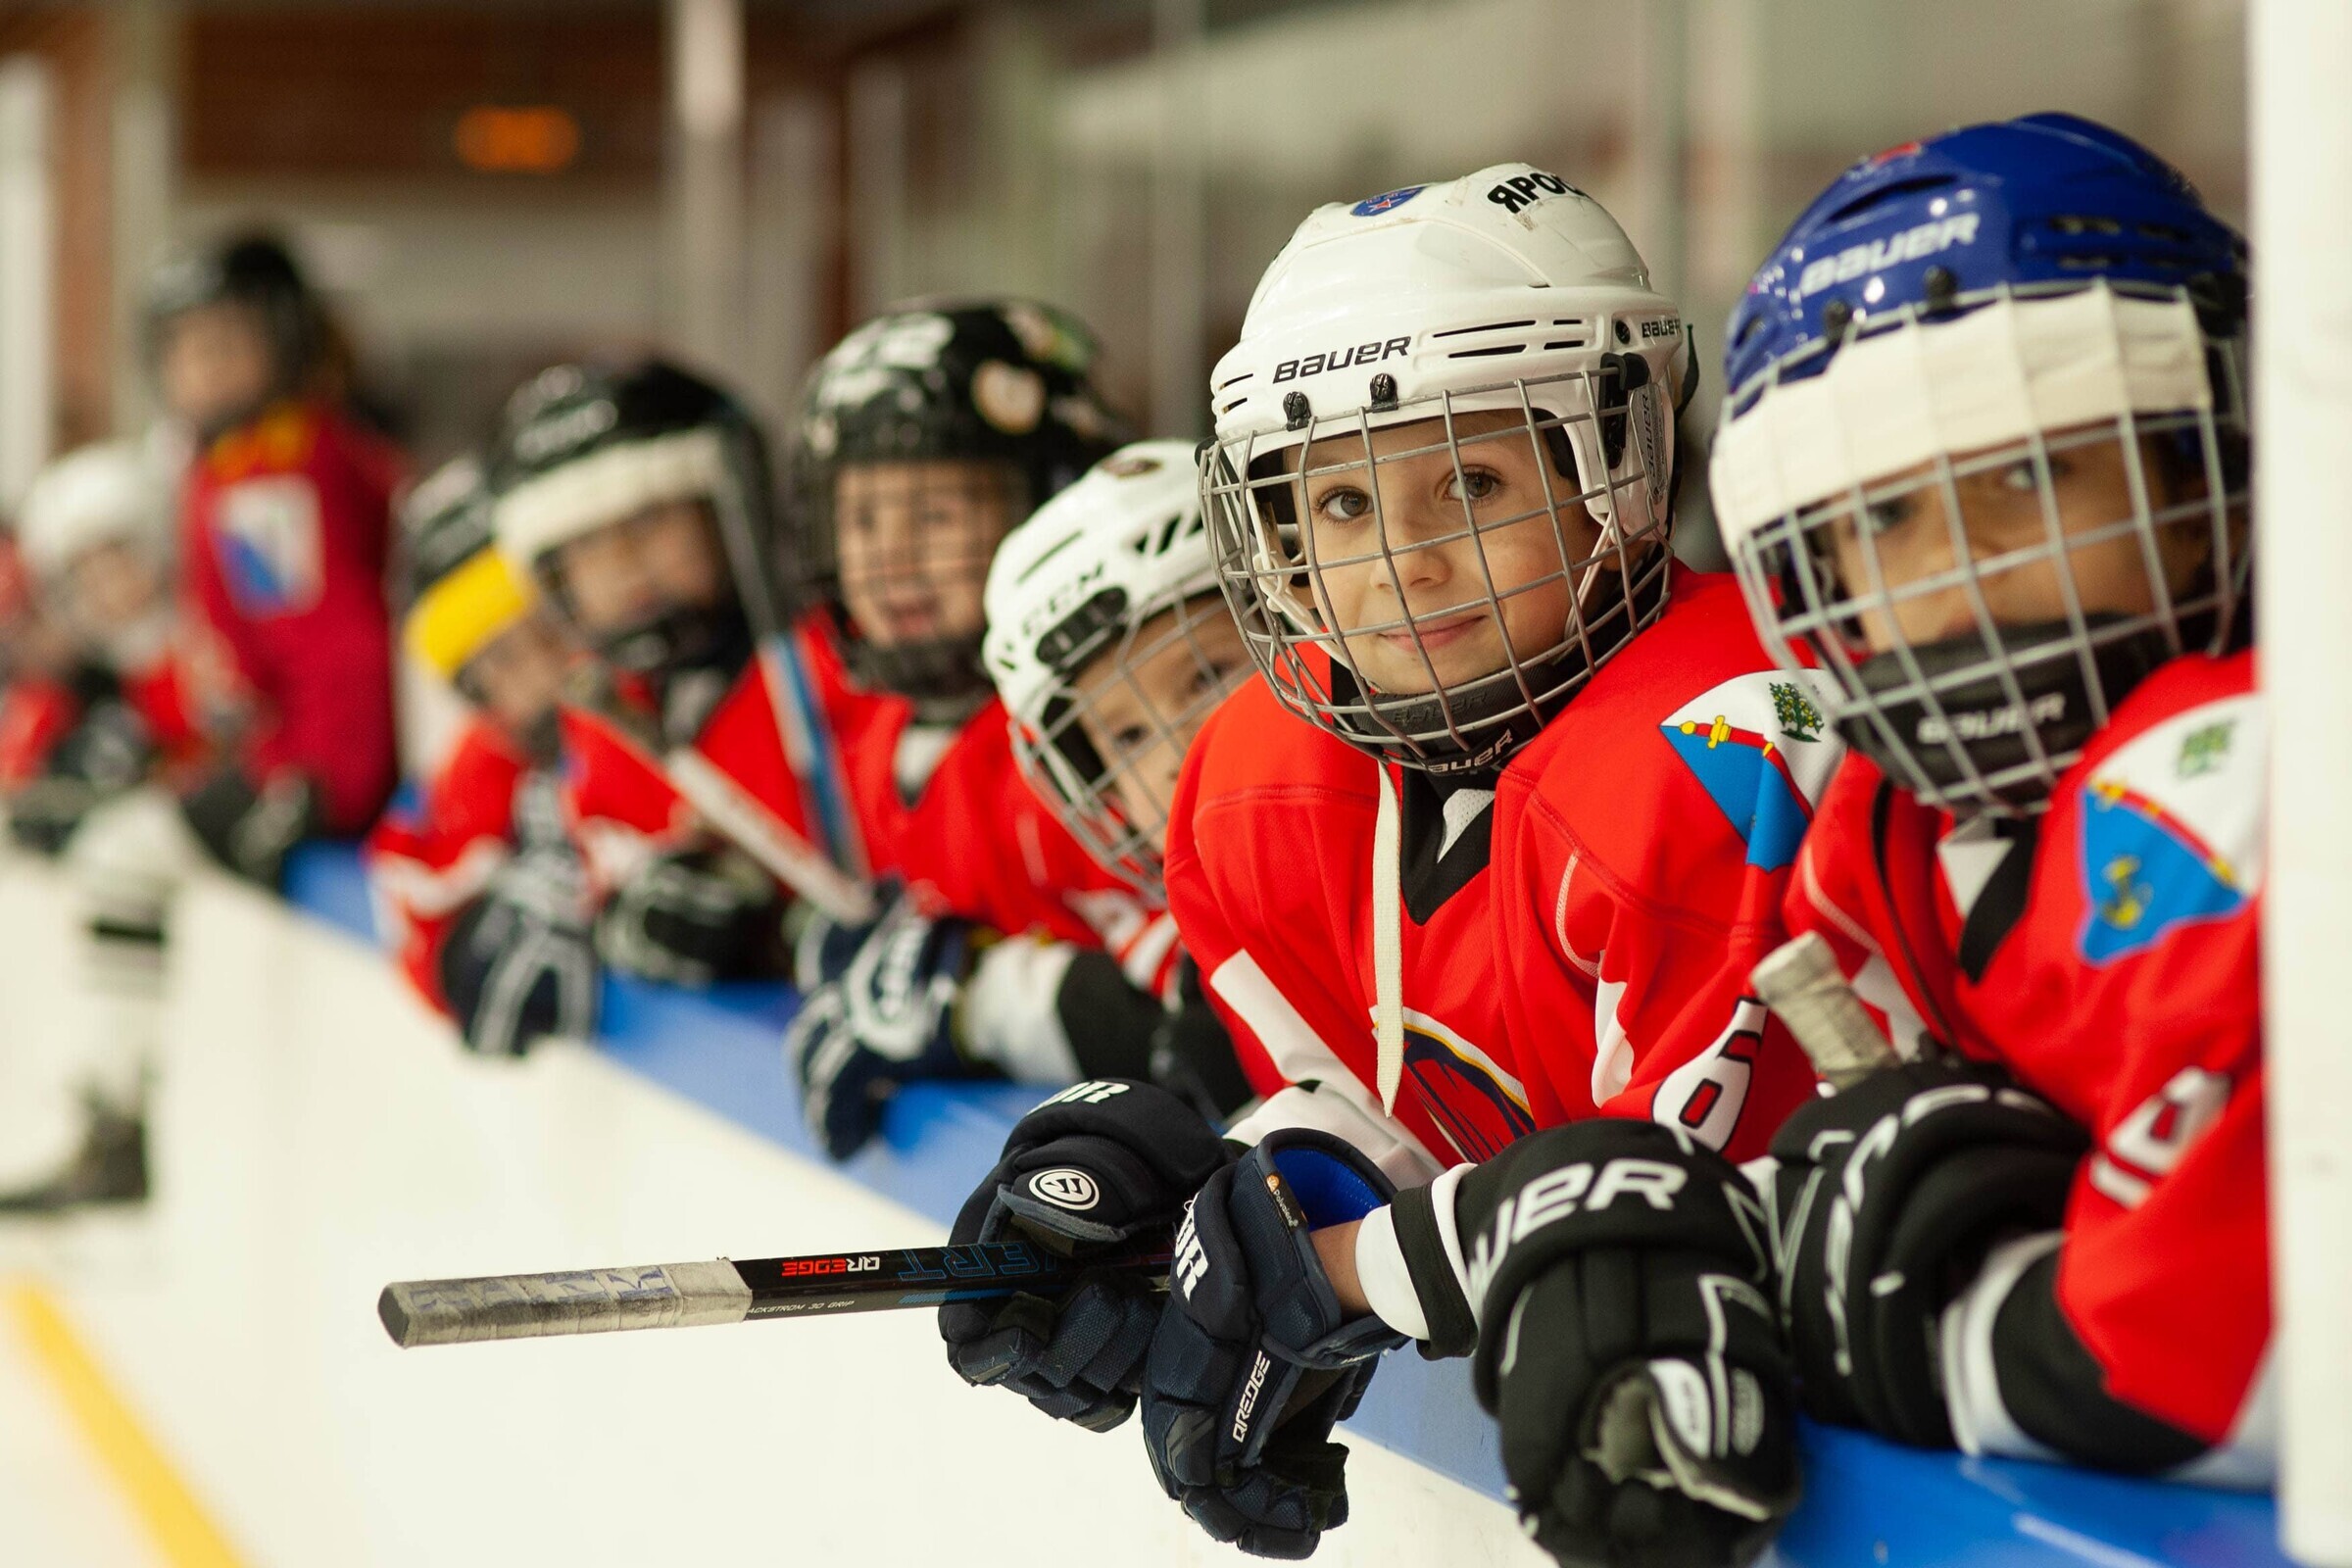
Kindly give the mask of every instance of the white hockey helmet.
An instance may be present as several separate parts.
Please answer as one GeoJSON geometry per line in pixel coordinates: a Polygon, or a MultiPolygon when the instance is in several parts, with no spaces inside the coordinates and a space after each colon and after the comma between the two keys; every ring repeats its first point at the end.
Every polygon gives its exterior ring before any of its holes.
{"type": "Polygon", "coordinates": [[[29,568],[44,584],[60,582],[78,557],[103,544],[126,545],[160,564],[171,558],[172,532],[169,495],[158,474],[136,445],[122,442],[86,445],[49,463],[35,477],[20,508],[17,523],[18,544],[29,568]]]}
{"type": "MultiPolygon", "coordinates": [[[[1563,179],[1524,164],[1501,164],[1450,180],[1320,208],[1301,224],[1257,286],[1239,342],[1216,366],[1210,384],[1216,442],[1202,455],[1201,485],[1222,579],[1254,656],[1286,704],[1313,723],[1375,755],[1438,771],[1490,767],[1534,733],[1599,663],[1661,608],[1674,460],[1674,416],[1690,384],[1686,332],[1676,303],[1651,287],[1643,261],[1607,211],[1563,179]],[[1429,660],[1412,617],[1378,626],[1326,626],[1323,568],[1378,563],[1393,575],[1402,551],[1457,543],[1549,514],[1562,558],[1544,582],[1573,584],[1568,612],[1541,648],[1511,646],[1503,668],[1448,685],[1429,660]],[[1304,516],[1303,449],[1348,441],[1358,455],[1347,462],[1315,461],[1315,476],[1450,449],[1456,466],[1484,441],[1511,441],[1546,460],[1541,504],[1487,517],[1464,500],[1462,531],[1436,541],[1381,537],[1361,556],[1317,560],[1304,516]],[[1349,639],[1402,632],[1420,654],[1430,689],[1383,694],[1349,652],[1349,639]],[[1375,451],[1374,432],[1427,420],[1433,433],[1415,452],[1375,451]],[[1600,525],[1597,549],[1571,555],[1560,522],[1572,514],[1600,525]],[[1497,414],[1469,435],[1455,430],[1457,416],[1497,414]]],[[[1477,606],[1502,624],[1503,603],[1527,586],[1492,583],[1446,615],[1477,606]]]]}
{"type": "Polygon", "coordinates": [[[1010,532],[994,559],[986,585],[983,662],[1007,708],[1015,755],[1033,784],[1102,865],[1148,894],[1160,891],[1158,841],[1168,804],[1144,787],[1121,788],[1139,758],[1103,755],[1088,734],[1091,696],[1077,682],[1081,673],[1110,656],[1128,678],[1130,720],[1145,718],[1155,732],[1141,750],[1169,746],[1179,758],[1209,711],[1250,670],[1237,656],[1200,504],[1194,442],[1162,439],[1132,443],[1104,459],[1010,532]],[[1182,648],[1192,657],[1169,675],[1182,691],[1180,707],[1157,703],[1132,677],[1182,648]]]}

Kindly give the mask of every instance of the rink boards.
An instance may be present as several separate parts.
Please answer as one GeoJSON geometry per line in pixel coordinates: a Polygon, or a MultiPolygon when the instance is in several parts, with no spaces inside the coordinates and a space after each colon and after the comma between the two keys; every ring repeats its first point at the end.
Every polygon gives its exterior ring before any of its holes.
{"type": "MultiPolygon", "coordinates": [[[[927,1316],[903,1314],[402,1352],[382,1338],[370,1306],[385,1280],[933,1242],[1032,1094],[1006,1087],[912,1091],[895,1103],[883,1142],[837,1172],[813,1155],[775,1049],[792,1001],[778,988],[735,988],[708,997],[616,982],[596,1048],[547,1048],[519,1065],[469,1060],[366,947],[367,898],[349,851],[314,850],[294,869],[295,913],[215,881],[191,889],[180,925],[172,1042],[156,1130],[160,1193],[149,1216],[0,1230],[0,1273],[36,1282],[234,1555],[244,1564],[631,1563],[723,1551],[731,1561],[1232,1562],[1158,1494],[1130,1427],[1102,1438],[1055,1426],[952,1377],[927,1316]]],[[[1807,1502],[1781,1548],[1789,1564],[2277,1563],[2268,1500],[1898,1450],[1845,1434],[1814,1432],[1807,1502]]],[[[1500,1469],[1461,1363],[1432,1364],[1394,1355],[1352,1426],[1351,1522],[1327,1537],[1319,1563],[1541,1563],[1500,1501],[1500,1469]]],[[[1,1326],[0,1506],[33,1522],[16,1537],[51,1552],[0,1563],[172,1562],[126,1514],[124,1486],[59,1412],[56,1379],[13,1320],[1,1326]]],[[[0,931],[22,968],[0,1006],[1,1041],[66,1026],[64,903],[44,871],[13,860],[0,869],[0,931]]]]}

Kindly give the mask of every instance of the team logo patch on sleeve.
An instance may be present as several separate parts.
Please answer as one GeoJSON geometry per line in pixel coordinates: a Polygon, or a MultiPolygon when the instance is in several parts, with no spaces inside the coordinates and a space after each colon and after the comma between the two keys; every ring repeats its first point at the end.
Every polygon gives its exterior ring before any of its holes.
{"type": "Polygon", "coordinates": [[[243,480],[220,492],[213,532],[218,563],[231,598],[240,613],[255,620],[302,613],[317,605],[322,585],[318,497],[313,482],[302,474],[273,474],[243,480]]]}
{"type": "Polygon", "coordinates": [[[1660,730],[1746,846],[1746,862],[1767,871],[1790,864],[1823,789],[1843,754],[1843,745],[1825,723],[1811,672],[1757,672],[1732,678],[1677,710],[1660,730]]]}
{"type": "Polygon", "coordinates": [[[2175,716],[2130,742],[2096,767],[2082,789],[2080,807],[2080,865],[2086,910],[2077,943],[2084,960],[2101,965],[2149,949],[2175,928],[2193,922],[2229,918],[2243,909],[2259,889],[2264,842],[2264,714],[2258,698],[2248,696],[2206,705],[2175,716]]]}

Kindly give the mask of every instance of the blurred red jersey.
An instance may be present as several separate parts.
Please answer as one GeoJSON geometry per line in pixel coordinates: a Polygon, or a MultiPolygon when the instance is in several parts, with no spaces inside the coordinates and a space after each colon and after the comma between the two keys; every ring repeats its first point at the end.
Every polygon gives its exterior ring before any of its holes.
{"type": "Polygon", "coordinates": [[[305,773],[318,785],[327,830],[352,834],[372,820],[395,783],[390,620],[384,591],[390,502],[402,466],[395,451],[322,404],[283,403],[213,442],[192,464],[185,485],[181,524],[185,592],[226,657],[246,715],[232,744],[257,783],[283,772],[305,773]]]}

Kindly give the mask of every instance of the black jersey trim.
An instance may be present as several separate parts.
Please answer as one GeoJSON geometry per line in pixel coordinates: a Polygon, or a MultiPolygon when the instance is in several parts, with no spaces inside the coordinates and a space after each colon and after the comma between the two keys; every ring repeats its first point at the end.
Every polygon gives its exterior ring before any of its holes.
{"type": "Polygon", "coordinates": [[[2066,1319],[2056,1298],[2056,1275],[2062,1249],[2035,1260],[2019,1278],[1998,1309],[1991,1337],[1992,1358],[2001,1400],[2020,1430],[2041,1444],[2079,1461],[2105,1469],[2143,1474],[2167,1470],[2194,1459],[2209,1448],[2202,1440],[2113,1397],[2106,1392],[2104,1370],[2066,1319]]]}
{"type": "Polygon", "coordinates": [[[1979,983],[2004,939],[2022,917],[2028,901],[2039,833],[2038,818],[2006,818],[1994,820],[1991,831],[2010,842],[2007,850],[1987,879],[1964,921],[1957,953],[1958,963],[1972,984],[1979,983]]]}
{"type": "Polygon", "coordinates": [[[1449,847],[1446,844],[1445,801],[1459,788],[1494,789],[1494,777],[1488,773],[1440,781],[1422,769],[1400,769],[1400,886],[1406,912],[1415,924],[1426,926],[1451,897],[1463,890],[1491,861],[1494,811],[1492,802],[1465,827],[1449,847]]]}

